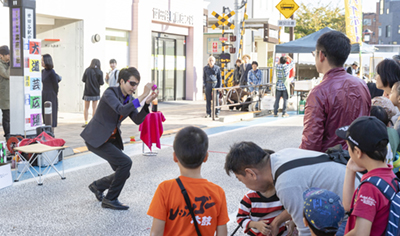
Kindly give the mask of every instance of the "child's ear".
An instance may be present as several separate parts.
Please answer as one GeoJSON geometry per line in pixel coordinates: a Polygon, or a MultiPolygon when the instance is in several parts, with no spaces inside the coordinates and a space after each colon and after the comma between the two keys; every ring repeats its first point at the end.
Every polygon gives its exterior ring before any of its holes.
{"type": "Polygon", "coordinates": [[[208,159],[209,153],[207,152],[205,157],[203,161],[204,164],[208,159]]]}
{"type": "Polygon", "coordinates": [[[360,159],[361,158],[363,153],[362,152],[357,146],[354,146],[354,151],[353,151],[358,159],[360,159]]]}
{"type": "Polygon", "coordinates": [[[178,163],[178,160],[176,156],[175,152],[173,152],[173,158],[174,162],[178,163]]]}
{"type": "Polygon", "coordinates": [[[257,175],[256,174],[253,170],[254,169],[248,168],[246,168],[245,171],[245,176],[248,175],[250,175],[251,178],[255,180],[257,179],[257,175]]]}
{"type": "Polygon", "coordinates": [[[308,223],[304,217],[303,218],[303,222],[306,227],[308,227],[308,223]]]}

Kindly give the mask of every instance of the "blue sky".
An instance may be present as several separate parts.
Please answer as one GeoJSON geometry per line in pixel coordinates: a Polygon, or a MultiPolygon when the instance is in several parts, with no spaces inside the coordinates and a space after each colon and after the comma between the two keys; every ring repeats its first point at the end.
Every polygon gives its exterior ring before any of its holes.
{"type": "MultiPolygon", "coordinates": [[[[375,12],[376,10],[376,2],[377,4],[378,0],[362,0],[363,13],[364,12],[375,12]]],[[[327,2],[331,1],[333,7],[334,6],[344,7],[344,1],[346,0],[320,0],[321,4],[322,2],[324,6],[327,2]]],[[[296,3],[299,4],[303,3],[307,5],[307,4],[311,4],[317,6],[319,1],[313,0],[295,0],[296,3]]]]}

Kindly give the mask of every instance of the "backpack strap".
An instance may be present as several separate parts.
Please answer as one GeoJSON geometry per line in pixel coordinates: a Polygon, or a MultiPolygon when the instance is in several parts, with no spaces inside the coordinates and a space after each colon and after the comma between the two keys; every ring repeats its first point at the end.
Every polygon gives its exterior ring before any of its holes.
{"type": "MultiPolygon", "coordinates": [[[[343,161],[343,160],[331,158],[328,154],[323,154],[321,155],[316,157],[308,158],[310,157],[302,158],[298,159],[287,162],[280,166],[275,173],[274,181],[274,185],[275,185],[277,180],[280,175],[286,171],[299,167],[317,164],[327,162],[331,162],[331,161],[345,165],[348,163],[343,161]]],[[[356,173],[356,178],[360,181],[361,177],[357,174],[356,173]]]]}
{"type": "Polygon", "coordinates": [[[395,182],[400,180],[398,178],[394,178],[393,181],[393,185],[396,186],[396,189],[391,186],[391,185],[381,178],[376,176],[372,176],[361,182],[357,190],[357,195],[362,184],[366,183],[370,183],[372,184],[379,189],[384,196],[390,201],[392,201],[398,191],[398,184],[395,184],[397,183],[395,182]]]}
{"type": "Polygon", "coordinates": [[[181,190],[182,194],[183,195],[187,206],[189,210],[192,217],[194,226],[195,226],[196,230],[198,236],[202,236],[201,235],[197,221],[194,213],[194,209],[193,209],[187,192],[183,185],[183,184],[179,178],[179,176],[176,180],[181,190]]]}

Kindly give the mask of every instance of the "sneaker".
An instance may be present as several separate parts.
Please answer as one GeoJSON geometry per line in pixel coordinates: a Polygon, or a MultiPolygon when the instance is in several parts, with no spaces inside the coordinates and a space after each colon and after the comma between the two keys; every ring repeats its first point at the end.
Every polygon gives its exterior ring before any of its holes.
{"type": "Polygon", "coordinates": [[[216,113],[215,118],[219,118],[219,115],[217,114],[216,113]]]}
{"type": "Polygon", "coordinates": [[[274,117],[278,117],[277,113],[276,115],[275,113],[274,117]]]}
{"type": "Polygon", "coordinates": [[[82,128],[85,128],[87,126],[87,122],[86,124],[84,124],[83,123],[82,128]]]}
{"type": "Polygon", "coordinates": [[[211,118],[211,115],[210,114],[206,114],[205,117],[206,118],[211,118]]]}
{"type": "Polygon", "coordinates": [[[287,114],[282,115],[283,118],[286,118],[290,116],[287,114]]]}

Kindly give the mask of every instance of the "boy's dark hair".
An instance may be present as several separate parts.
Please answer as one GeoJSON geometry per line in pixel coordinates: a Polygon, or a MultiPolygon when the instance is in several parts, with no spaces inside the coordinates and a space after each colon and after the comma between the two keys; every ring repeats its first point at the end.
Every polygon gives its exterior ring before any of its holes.
{"type": "Polygon", "coordinates": [[[269,160],[270,154],[275,152],[271,150],[263,149],[256,144],[252,142],[246,142],[244,141],[239,143],[235,143],[231,148],[229,152],[226,157],[225,165],[224,167],[227,174],[230,175],[230,171],[231,172],[245,176],[245,168],[262,168],[267,164],[269,160]]]}
{"type": "Polygon", "coordinates": [[[391,121],[386,111],[383,107],[379,106],[373,106],[371,107],[370,116],[373,116],[377,118],[381,121],[386,125],[388,125],[391,121]]]}
{"type": "Polygon", "coordinates": [[[395,82],[400,81],[400,65],[395,60],[386,58],[377,65],[377,74],[380,76],[383,86],[388,86],[391,88],[395,82]]]}
{"type": "Polygon", "coordinates": [[[281,64],[286,64],[287,62],[287,57],[285,56],[280,57],[280,61],[279,59],[280,63],[281,64]]]}
{"type": "Polygon", "coordinates": [[[347,59],[349,55],[351,50],[351,46],[350,41],[348,37],[342,33],[334,30],[321,35],[317,41],[316,49],[323,52],[328,61],[331,66],[342,67],[347,59]]]}
{"type": "MultiPolygon", "coordinates": [[[[376,145],[375,150],[376,151],[371,152],[360,150],[372,159],[379,161],[385,162],[386,161],[387,149],[388,140],[382,140],[376,145]]],[[[355,144],[349,141],[347,141],[349,148],[351,148],[352,151],[354,151],[355,144]]]]}
{"type": "Polygon", "coordinates": [[[304,210],[303,213],[303,217],[306,221],[309,227],[314,234],[318,236],[336,236],[334,235],[338,232],[327,232],[327,233],[317,229],[308,221],[305,215],[304,210]]]}
{"type": "Polygon", "coordinates": [[[109,64],[115,63],[116,65],[117,63],[118,62],[114,59],[111,59],[109,62],[109,64]]]}
{"type": "Polygon", "coordinates": [[[50,70],[54,68],[53,60],[52,59],[51,55],[47,54],[45,54],[41,57],[43,57],[43,61],[45,66],[45,70],[46,69],[50,70]]]}
{"type": "Polygon", "coordinates": [[[4,45],[0,47],[0,54],[4,56],[7,55],[11,54],[10,53],[9,47],[6,45],[4,45]]]}
{"type": "Polygon", "coordinates": [[[138,70],[134,67],[128,67],[130,68],[125,68],[121,70],[120,71],[118,77],[118,83],[120,83],[121,79],[123,79],[125,83],[129,80],[131,76],[134,76],[140,83],[140,74],[138,70]]]}
{"type": "Polygon", "coordinates": [[[194,169],[200,166],[203,162],[207,154],[208,148],[208,136],[204,131],[199,128],[192,126],[184,128],[177,133],[174,140],[173,147],[176,156],[179,161],[185,168],[194,169]]]}
{"type": "Polygon", "coordinates": [[[253,61],[252,64],[253,66],[254,64],[258,66],[258,62],[257,61],[253,61]]]}
{"type": "Polygon", "coordinates": [[[237,59],[236,62],[237,64],[238,62],[242,63],[242,60],[241,59],[237,59]]]}
{"type": "Polygon", "coordinates": [[[90,68],[94,68],[92,69],[97,68],[100,70],[101,70],[101,65],[100,60],[96,59],[92,59],[90,66],[90,68]]]}

